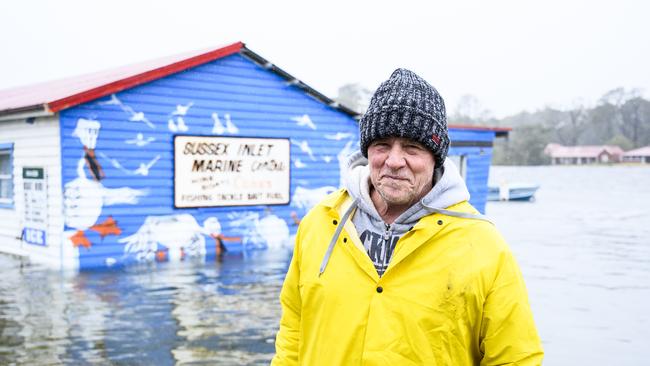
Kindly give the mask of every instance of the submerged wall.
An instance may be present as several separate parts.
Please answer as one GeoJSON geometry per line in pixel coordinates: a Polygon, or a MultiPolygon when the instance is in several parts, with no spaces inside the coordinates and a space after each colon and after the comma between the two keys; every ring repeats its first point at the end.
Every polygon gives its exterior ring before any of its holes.
{"type": "MultiPolygon", "coordinates": [[[[214,256],[220,240],[228,250],[291,246],[291,237],[296,231],[298,221],[314,203],[340,185],[340,164],[344,156],[358,146],[357,124],[352,117],[325,105],[287,83],[277,75],[237,54],[100,99],[61,112],[62,164],[65,225],[64,239],[74,251],[69,256],[78,257],[81,268],[120,265],[125,263],[158,260],[184,260],[214,256]],[[242,141],[235,139],[212,140],[205,136],[270,138],[283,139],[291,151],[283,167],[290,179],[286,196],[257,205],[183,208],[175,198],[175,162],[178,180],[183,179],[190,185],[203,178],[186,177],[191,166],[174,160],[174,138],[178,136],[191,135],[207,143],[242,141]]],[[[210,184],[226,184],[222,182],[206,182],[197,189],[219,191],[217,187],[205,188],[210,184]]],[[[224,194],[238,187],[225,185],[224,194]]],[[[181,191],[186,194],[198,186],[181,191]]],[[[283,152],[269,152],[282,157],[283,152]]],[[[264,184],[277,185],[267,179],[264,184]]]]}

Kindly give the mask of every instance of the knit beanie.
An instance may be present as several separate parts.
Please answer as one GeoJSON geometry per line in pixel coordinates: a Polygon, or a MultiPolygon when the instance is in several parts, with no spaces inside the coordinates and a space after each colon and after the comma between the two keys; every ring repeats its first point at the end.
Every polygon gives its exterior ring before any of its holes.
{"type": "Polygon", "coordinates": [[[448,135],[445,104],[437,90],[423,79],[411,71],[404,69],[397,69],[392,74],[389,79],[381,84],[372,97],[367,111],[360,120],[360,144],[363,155],[368,157],[368,147],[374,140],[389,137],[399,137],[408,138],[421,143],[432,152],[435,159],[436,167],[442,167],[447,154],[450,142],[448,135]]]}

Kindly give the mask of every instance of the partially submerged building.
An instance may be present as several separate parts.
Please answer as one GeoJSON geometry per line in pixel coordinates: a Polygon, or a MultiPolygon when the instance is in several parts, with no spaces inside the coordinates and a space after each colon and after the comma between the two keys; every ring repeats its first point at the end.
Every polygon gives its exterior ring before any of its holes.
{"type": "MultiPolygon", "coordinates": [[[[238,42],[215,50],[190,53],[68,79],[0,91],[0,251],[19,255],[60,268],[92,268],[146,261],[172,261],[215,256],[223,245],[231,251],[268,248],[290,248],[300,217],[321,198],[340,187],[347,155],[358,147],[358,115],[303,83],[238,42]]],[[[449,126],[452,143],[449,156],[456,161],[468,183],[473,205],[484,211],[493,139],[507,134],[509,130],[465,126],[449,126]]]]}
{"type": "Polygon", "coordinates": [[[569,164],[576,165],[602,163],[616,163],[621,161],[624,152],[620,147],[608,145],[592,146],[565,146],[554,143],[550,143],[544,148],[544,153],[550,157],[553,165],[569,164]]]}
{"type": "Polygon", "coordinates": [[[650,146],[644,147],[628,151],[623,154],[622,161],[624,162],[643,163],[650,164],[650,146]]]}

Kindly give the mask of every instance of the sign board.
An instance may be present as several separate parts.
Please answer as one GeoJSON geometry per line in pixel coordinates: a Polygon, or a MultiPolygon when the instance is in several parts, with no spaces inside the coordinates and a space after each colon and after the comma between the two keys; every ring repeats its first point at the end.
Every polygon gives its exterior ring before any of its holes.
{"type": "Polygon", "coordinates": [[[29,244],[46,246],[47,207],[48,200],[47,197],[47,189],[44,168],[38,167],[23,167],[22,173],[24,193],[24,218],[23,241],[29,244]]]}
{"type": "Polygon", "coordinates": [[[178,136],[174,138],[174,205],[178,208],[287,204],[290,199],[290,139],[201,136],[178,136]]]}

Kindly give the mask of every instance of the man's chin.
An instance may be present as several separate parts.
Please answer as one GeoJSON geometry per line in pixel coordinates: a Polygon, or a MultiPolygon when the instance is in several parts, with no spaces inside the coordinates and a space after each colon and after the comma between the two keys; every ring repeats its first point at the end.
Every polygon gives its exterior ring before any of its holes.
{"type": "Polygon", "coordinates": [[[383,194],[380,194],[383,199],[388,205],[399,206],[406,205],[410,203],[411,201],[410,197],[408,195],[404,195],[400,194],[398,195],[391,194],[387,192],[383,192],[383,194]]]}

